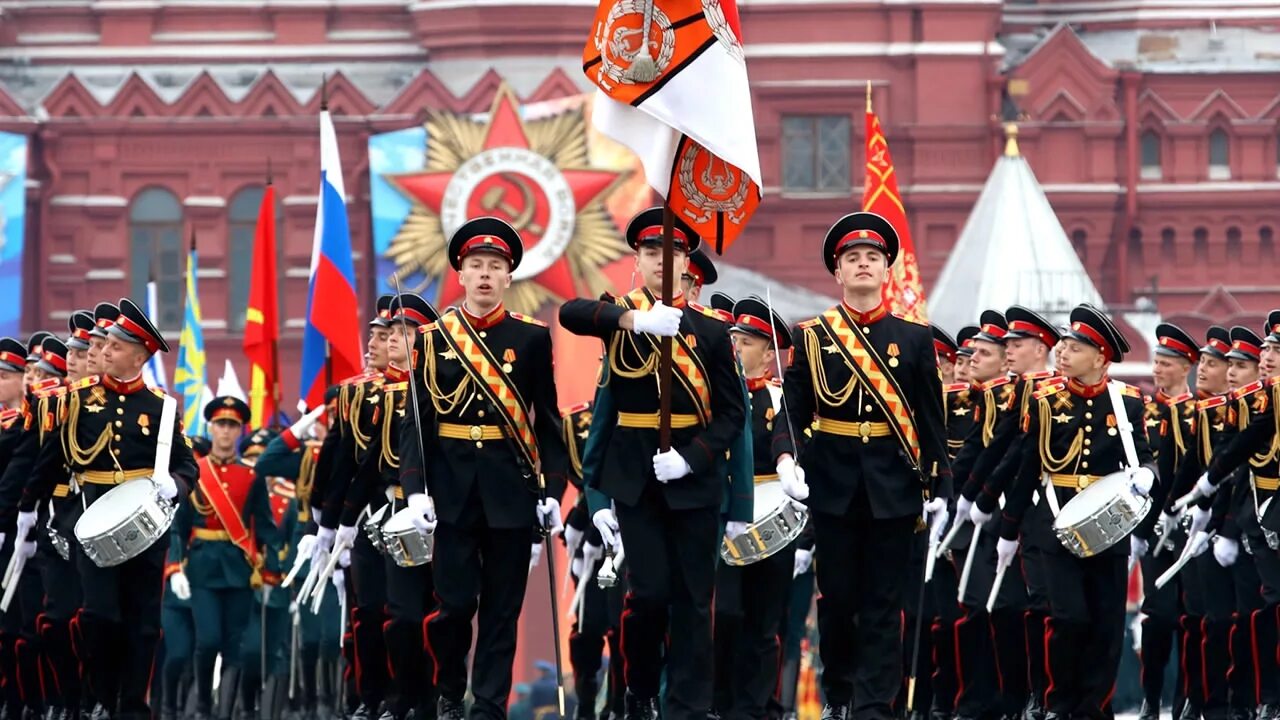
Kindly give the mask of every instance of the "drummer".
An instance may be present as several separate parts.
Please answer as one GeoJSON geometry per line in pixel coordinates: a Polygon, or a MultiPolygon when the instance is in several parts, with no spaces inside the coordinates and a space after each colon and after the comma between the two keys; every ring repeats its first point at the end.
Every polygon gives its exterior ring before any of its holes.
{"type": "MultiPolygon", "coordinates": [[[[715,592],[716,710],[724,720],[762,720],[777,682],[779,646],[778,635],[790,588],[796,545],[794,538],[767,558],[742,566],[731,566],[722,559],[718,566],[715,592]]],[[[754,463],[755,517],[761,518],[777,509],[781,503],[789,503],[778,482],[770,446],[775,421],[781,421],[780,355],[793,345],[787,323],[760,298],[750,297],[737,301],[732,310],[735,321],[730,330],[734,348],[747,382],[754,463]]],[[[725,535],[740,534],[747,524],[739,523],[742,527],[725,535]]]]}
{"type": "MultiPolygon", "coordinates": [[[[47,501],[70,467],[82,490],[82,498],[89,510],[111,489],[122,482],[151,478],[163,499],[173,501],[198,475],[178,422],[173,422],[168,468],[155,469],[164,392],[146,387],[141,370],[154,352],[168,352],[168,344],[144,313],[130,300],[124,299],[101,356],[102,376],[82,379],[69,390],[65,422],[60,425],[61,441],[43,443],[33,474],[19,504],[18,535],[25,537],[35,524],[37,504],[47,501]]],[[[85,599],[79,622],[83,641],[79,647],[96,695],[111,717],[139,720],[150,716],[147,695],[159,629],[165,542],[154,542],[139,555],[115,567],[100,568],[83,554],[77,556],[85,599]]],[[[118,508],[121,517],[134,508],[118,508]]]]}
{"type": "MultiPolygon", "coordinates": [[[[1026,532],[1041,532],[1052,524],[1057,510],[1105,475],[1124,470],[1127,490],[1145,497],[1155,481],[1143,418],[1143,398],[1136,388],[1109,380],[1108,371],[1130,349],[1127,341],[1107,316],[1091,305],[1080,305],[1070,313],[1070,330],[1062,339],[1060,365],[1064,374],[1036,390],[1022,421],[1026,432],[1018,474],[1003,510],[997,551],[999,565],[1007,568],[1016,555],[1024,514],[1030,513],[1026,532]],[[1135,458],[1128,459],[1122,434],[1131,436],[1135,458]],[[1043,485],[1044,497],[1033,507],[1032,494],[1043,485]],[[1112,401],[1118,392],[1120,408],[1112,401]]],[[[1105,717],[1117,676],[1123,644],[1127,589],[1128,540],[1120,536],[1110,549],[1085,559],[1078,558],[1061,545],[1044,544],[1043,563],[1050,604],[1046,647],[1048,684],[1046,712],[1059,717],[1078,716],[1105,717]]]]}

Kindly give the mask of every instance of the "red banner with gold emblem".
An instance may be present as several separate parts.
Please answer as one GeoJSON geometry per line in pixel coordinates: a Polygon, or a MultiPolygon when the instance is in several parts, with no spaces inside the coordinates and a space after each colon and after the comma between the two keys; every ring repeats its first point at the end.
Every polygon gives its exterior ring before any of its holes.
{"type": "Polygon", "coordinates": [[[871,106],[870,88],[868,87],[866,119],[866,171],[862,209],[878,214],[888,220],[898,232],[900,244],[897,261],[891,269],[889,279],[883,290],[883,297],[890,311],[906,319],[921,323],[927,323],[927,307],[916,255],[896,177],[895,169],[881,125],[871,106]]]}

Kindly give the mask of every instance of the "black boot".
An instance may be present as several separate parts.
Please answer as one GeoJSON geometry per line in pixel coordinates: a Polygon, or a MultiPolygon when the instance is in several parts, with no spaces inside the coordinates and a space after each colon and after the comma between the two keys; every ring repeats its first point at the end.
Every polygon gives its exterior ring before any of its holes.
{"type": "Polygon", "coordinates": [[[216,711],[218,720],[230,720],[236,700],[240,676],[240,670],[236,668],[228,668],[223,671],[218,691],[218,699],[216,711]]]}
{"type": "Polygon", "coordinates": [[[849,716],[849,707],[847,703],[837,704],[833,704],[827,703],[823,708],[821,720],[848,720],[849,716]]]}
{"type": "Polygon", "coordinates": [[[1022,715],[1023,720],[1045,720],[1045,710],[1042,697],[1036,692],[1030,693],[1022,715]]]}
{"type": "Polygon", "coordinates": [[[465,714],[465,709],[462,701],[449,699],[442,696],[439,699],[437,705],[437,714],[438,720],[464,720],[465,714]]]}
{"type": "MultiPolygon", "coordinates": [[[[658,716],[655,698],[641,698],[628,690],[624,699],[624,720],[655,720],[658,716]]],[[[442,716],[439,720],[446,720],[442,716]]]]}
{"type": "Polygon", "coordinates": [[[1158,720],[1159,716],[1159,704],[1153,704],[1144,699],[1139,712],[1138,720],[1158,720]]]}

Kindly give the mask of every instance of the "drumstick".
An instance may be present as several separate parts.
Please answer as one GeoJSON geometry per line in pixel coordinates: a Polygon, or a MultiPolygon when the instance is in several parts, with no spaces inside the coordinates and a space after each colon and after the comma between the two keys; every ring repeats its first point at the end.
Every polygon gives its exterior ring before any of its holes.
{"type": "Polygon", "coordinates": [[[987,600],[986,607],[987,612],[991,613],[993,609],[1008,566],[1002,566],[998,568],[991,591],[987,600]]]}
{"type": "Polygon", "coordinates": [[[936,564],[937,554],[936,550],[937,542],[931,542],[928,547],[925,560],[925,564],[924,583],[929,583],[932,578],[936,564]]]}
{"type": "Polygon", "coordinates": [[[963,603],[964,596],[970,576],[973,561],[976,554],[977,546],[980,534],[980,528],[975,526],[966,558],[962,571],[958,586],[958,602],[963,603]]]}
{"type": "Polygon", "coordinates": [[[7,612],[20,583],[19,581],[26,561],[26,557],[22,555],[15,543],[13,554],[10,561],[11,574],[7,574],[3,597],[0,600],[0,613],[7,612]]]}
{"type": "Polygon", "coordinates": [[[966,518],[956,517],[952,526],[943,540],[937,547],[935,554],[940,556],[946,552],[954,541],[963,524],[968,520],[966,518]]]}
{"type": "MultiPolygon", "coordinates": [[[[1193,558],[1194,541],[1194,537],[1188,539],[1181,554],[1176,562],[1164,573],[1155,581],[1155,588],[1160,589],[1176,576],[1179,571],[1193,558]]],[[[1216,531],[1209,536],[1211,541],[1216,534],[1216,531]]]]}
{"type": "Polygon", "coordinates": [[[292,567],[282,583],[282,587],[286,588],[290,587],[292,583],[296,578],[307,561],[307,557],[300,553],[297,553],[292,567]]]}
{"type": "Polygon", "coordinates": [[[582,627],[581,612],[581,608],[584,603],[586,585],[591,581],[594,571],[595,560],[587,564],[584,557],[584,568],[577,585],[571,606],[578,614],[579,629],[582,627]]]}
{"type": "Polygon", "coordinates": [[[350,544],[345,542],[335,543],[330,558],[313,590],[312,603],[312,614],[319,614],[325,592],[325,586],[332,577],[340,561],[342,552],[350,548],[350,544]]]}

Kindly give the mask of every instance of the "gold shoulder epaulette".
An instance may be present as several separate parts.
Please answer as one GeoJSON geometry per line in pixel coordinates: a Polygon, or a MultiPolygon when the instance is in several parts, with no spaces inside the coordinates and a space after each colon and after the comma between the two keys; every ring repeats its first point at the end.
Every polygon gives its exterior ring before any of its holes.
{"type": "Polygon", "coordinates": [[[953,393],[962,391],[967,389],[971,386],[965,382],[958,382],[945,385],[944,390],[945,393],[953,393]]]}
{"type": "Polygon", "coordinates": [[[436,322],[431,322],[419,326],[418,329],[419,332],[424,334],[429,333],[434,331],[438,326],[436,322]]]}
{"type": "Polygon", "coordinates": [[[152,392],[158,397],[163,399],[167,396],[164,390],[158,387],[154,386],[148,386],[148,389],[152,392]]]}
{"type": "Polygon", "coordinates": [[[805,321],[799,323],[798,327],[802,329],[806,329],[817,325],[820,323],[820,319],[815,317],[805,321]]]}
{"type": "Polygon", "coordinates": [[[22,415],[21,411],[17,409],[11,408],[10,409],[0,410],[0,428],[7,429],[22,415]]]}
{"type": "Polygon", "coordinates": [[[352,385],[364,382],[378,375],[379,375],[378,371],[370,369],[361,373],[344,379],[339,382],[340,385],[352,385]]]}
{"type": "Polygon", "coordinates": [[[1272,377],[1268,378],[1264,381],[1267,387],[1273,387],[1280,386],[1280,374],[1272,377]]]}
{"type": "Polygon", "coordinates": [[[928,323],[906,317],[896,312],[889,313],[894,317],[907,322],[918,325],[928,327],[928,323]]]}
{"type": "Polygon", "coordinates": [[[1067,383],[1066,379],[1060,378],[1056,378],[1047,381],[1038,388],[1033,394],[1036,399],[1043,399],[1062,391],[1066,389],[1067,383]]]}
{"type": "Polygon", "coordinates": [[[407,390],[408,386],[408,381],[404,381],[400,382],[383,384],[382,388],[384,391],[395,392],[407,390]]]}
{"type": "Polygon", "coordinates": [[[575,414],[589,409],[591,406],[591,402],[584,402],[565,409],[561,409],[560,413],[562,418],[568,418],[575,414]]]}
{"type": "Polygon", "coordinates": [[[1143,398],[1143,394],[1139,388],[1133,385],[1123,384],[1121,390],[1122,395],[1135,398],[1142,400],[1143,398]]]}
{"type": "Polygon", "coordinates": [[[530,316],[514,312],[507,313],[513,318],[529,324],[535,325],[541,327],[548,327],[547,323],[530,316]]]}
{"type": "Polygon", "coordinates": [[[722,322],[726,322],[725,318],[717,311],[711,308],[695,303],[688,303],[688,307],[705,316],[722,322]]]}
{"type": "Polygon", "coordinates": [[[1230,393],[1230,399],[1235,400],[1245,398],[1263,388],[1263,383],[1260,379],[1249,384],[1236,389],[1230,393]]]}
{"type": "Polygon", "coordinates": [[[93,386],[100,382],[101,376],[99,375],[90,375],[74,382],[69,386],[71,390],[75,391],[93,386]]]}
{"type": "Polygon", "coordinates": [[[1025,380],[1042,380],[1052,378],[1055,373],[1051,370],[1043,370],[1041,371],[1034,371],[1023,373],[1021,377],[1025,380]]]}
{"type": "Polygon", "coordinates": [[[55,390],[62,385],[62,381],[57,378],[47,378],[33,384],[31,387],[32,394],[37,397],[45,397],[51,394],[55,390]]]}
{"type": "Polygon", "coordinates": [[[1228,400],[1228,396],[1224,394],[1222,395],[1216,395],[1197,401],[1197,408],[1200,410],[1212,409],[1224,405],[1228,400]]]}
{"type": "Polygon", "coordinates": [[[991,390],[1007,384],[1012,380],[1009,376],[1005,375],[991,380],[981,385],[980,390],[991,390]]]}
{"type": "Polygon", "coordinates": [[[1168,406],[1174,406],[1185,402],[1194,398],[1193,394],[1189,392],[1170,398],[1166,401],[1168,406]]]}

